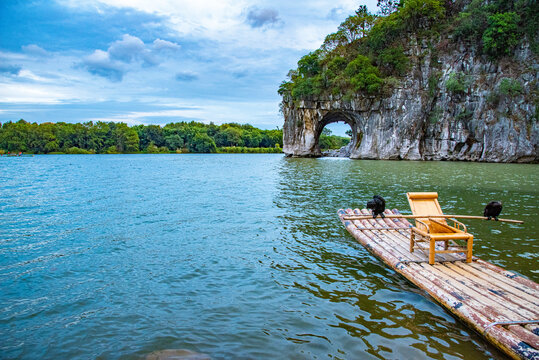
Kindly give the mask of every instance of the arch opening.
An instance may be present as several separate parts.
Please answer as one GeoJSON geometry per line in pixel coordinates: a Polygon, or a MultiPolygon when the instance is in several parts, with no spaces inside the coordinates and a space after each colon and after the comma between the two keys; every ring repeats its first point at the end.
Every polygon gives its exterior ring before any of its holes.
{"type": "Polygon", "coordinates": [[[353,150],[357,149],[360,145],[363,133],[362,132],[358,121],[350,114],[339,111],[332,111],[327,113],[317,125],[315,136],[315,151],[319,156],[338,157],[347,157],[349,158],[353,150]],[[350,129],[346,134],[350,137],[350,141],[337,149],[325,149],[325,142],[327,139],[324,135],[324,129],[327,129],[327,126],[331,124],[343,124],[343,123],[348,125],[350,129]]]}

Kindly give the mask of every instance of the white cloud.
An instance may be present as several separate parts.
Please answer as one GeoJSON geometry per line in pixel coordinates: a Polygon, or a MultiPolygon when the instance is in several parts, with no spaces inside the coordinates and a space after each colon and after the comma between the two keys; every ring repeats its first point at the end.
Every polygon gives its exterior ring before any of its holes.
{"type": "MultiPolygon", "coordinates": [[[[291,49],[312,50],[311,46],[315,43],[319,46],[327,33],[335,31],[341,19],[337,16],[329,17],[331,10],[337,8],[342,10],[341,14],[351,14],[359,5],[356,0],[270,1],[240,0],[155,0],[151,1],[143,0],[63,0],[65,4],[74,7],[98,8],[108,6],[119,8],[131,8],[139,11],[157,15],[168,19],[168,26],[180,37],[211,40],[228,46],[273,50],[285,48],[291,49]],[[263,25],[277,21],[283,22],[278,31],[269,32],[260,30],[263,25]],[[306,27],[310,30],[309,37],[306,41],[296,35],[307,34],[306,27]],[[251,26],[258,27],[254,31],[251,26]]],[[[364,1],[373,12],[376,8],[376,0],[364,1]]]]}
{"type": "Polygon", "coordinates": [[[34,44],[29,44],[31,45],[25,45],[21,47],[23,51],[24,52],[31,55],[38,56],[47,56],[48,54],[48,52],[44,49],[39,46],[34,44]]]}
{"type": "Polygon", "coordinates": [[[124,68],[118,61],[112,60],[109,53],[101,50],[95,50],[92,54],[87,56],[83,58],[82,66],[86,68],[90,73],[108,78],[112,81],[121,81],[126,70],[124,68]]]}
{"type": "Polygon", "coordinates": [[[140,38],[128,34],[124,34],[121,39],[113,42],[106,51],[98,49],[91,54],[84,57],[80,65],[94,75],[98,75],[109,79],[112,81],[121,81],[128,70],[127,64],[135,63],[139,63],[144,66],[155,66],[159,64],[166,53],[179,50],[181,46],[172,42],[160,39],[156,39],[151,46],[147,46],[140,38]]]}
{"type": "Polygon", "coordinates": [[[12,104],[16,103],[25,104],[58,104],[73,98],[73,95],[68,92],[68,90],[60,87],[50,86],[40,86],[35,84],[13,83],[0,83],[0,97],[4,103],[8,103],[12,104]]]}
{"type": "Polygon", "coordinates": [[[181,47],[179,44],[172,42],[160,39],[156,39],[155,41],[154,39],[153,46],[154,50],[160,51],[161,50],[167,50],[176,51],[180,49],[181,47]]]}
{"type": "Polygon", "coordinates": [[[22,69],[18,72],[18,76],[21,78],[25,78],[33,81],[40,82],[50,82],[54,80],[50,79],[37,75],[31,71],[26,69],[22,69]]]}
{"type": "Polygon", "coordinates": [[[279,20],[278,11],[272,8],[266,8],[260,9],[257,7],[253,7],[248,11],[247,18],[247,22],[254,28],[264,27],[266,25],[271,25],[276,24],[279,20]]]}
{"type": "Polygon", "coordinates": [[[131,62],[136,59],[143,56],[146,51],[144,42],[137,37],[128,34],[124,34],[121,40],[116,41],[111,44],[107,51],[109,56],[114,59],[126,62],[131,62]]]}
{"type": "MultiPolygon", "coordinates": [[[[91,102],[111,100],[126,100],[126,94],[133,94],[132,90],[119,91],[119,83],[112,83],[108,80],[93,76],[79,66],[72,66],[81,63],[81,58],[85,60],[89,66],[100,67],[102,72],[105,65],[109,65],[111,71],[122,70],[111,65],[107,53],[102,51],[97,51],[85,57],[79,51],[66,55],[55,53],[44,59],[36,59],[32,56],[13,53],[2,53],[0,56],[12,62],[17,63],[19,69],[16,75],[8,73],[0,74],[0,103],[49,104],[91,102]]],[[[141,86],[141,91],[145,91],[148,87],[141,86]]]]}

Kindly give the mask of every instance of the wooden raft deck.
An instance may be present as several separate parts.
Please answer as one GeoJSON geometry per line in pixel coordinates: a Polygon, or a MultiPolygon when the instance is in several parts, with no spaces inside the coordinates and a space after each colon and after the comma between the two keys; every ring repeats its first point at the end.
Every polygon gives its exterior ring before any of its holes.
{"type": "MultiPolygon", "coordinates": [[[[466,263],[463,254],[436,254],[436,264],[428,265],[428,252],[417,250],[413,253],[409,252],[410,230],[411,224],[405,219],[394,219],[344,220],[342,216],[353,215],[370,215],[369,210],[340,210],[338,213],[347,230],[367,249],[414,284],[425,291],[460,319],[511,357],[517,359],[539,359],[539,284],[487,262],[474,257],[472,263],[466,263]]],[[[400,214],[397,210],[386,210],[385,214],[400,214]]]]}

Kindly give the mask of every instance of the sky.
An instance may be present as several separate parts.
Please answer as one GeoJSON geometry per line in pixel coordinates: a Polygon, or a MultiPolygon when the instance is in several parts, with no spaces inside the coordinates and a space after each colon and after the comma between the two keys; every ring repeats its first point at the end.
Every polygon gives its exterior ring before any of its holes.
{"type": "Polygon", "coordinates": [[[34,122],[71,122],[104,121],[124,122],[129,125],[148,124],[164,125],[171,122],[194,121],[219,124],[232,122],[244,124],[248,123],[263,129],[281,128],[284,120],[279,112],[280,96],[276,93],[279,85],[302,56],[318,48],[327,34],[334,32],[343,20],[361,5],[366,5],[371,12],[377,12],[376,0],[358,1],[346,0],[81,0],[0,0],[0,122],[23,120],[34,122]]]}

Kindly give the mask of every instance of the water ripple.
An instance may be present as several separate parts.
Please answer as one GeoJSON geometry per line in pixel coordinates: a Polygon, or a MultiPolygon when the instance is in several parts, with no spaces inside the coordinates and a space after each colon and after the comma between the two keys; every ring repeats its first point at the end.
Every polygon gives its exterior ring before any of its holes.
{"type": "Polygon", "coordinates": [[[477,237],[474,253],[537,281],[537,214],[539,169],[536,165],[365,161],[333,161],[325,159],[286,159],[278,155],[97,155],[93,156],[37,156],[16,161],[0,157],[0,317],[0,358],[138,359],[157,349],[184,348],[205,353],[216,359],[243,358],[323,358],[422,359],[503,358],[496,350],[453,318],[426,295],[390,269],[353,240],[338,221],[335,211],[342,207],[362,207],[375,192],[383,195],[391,207],[408,212],[405,191],[438,191],[444,212],[480,214],[486,200],[504,200],[504,216],[524,219],[526,226],[491,222],[472,222],[468,227],[477,237]]]}

